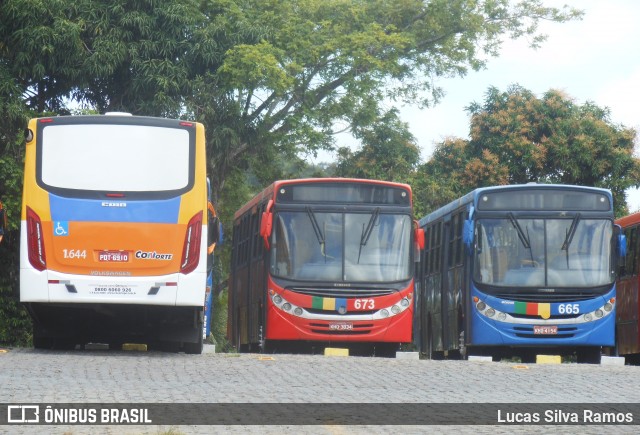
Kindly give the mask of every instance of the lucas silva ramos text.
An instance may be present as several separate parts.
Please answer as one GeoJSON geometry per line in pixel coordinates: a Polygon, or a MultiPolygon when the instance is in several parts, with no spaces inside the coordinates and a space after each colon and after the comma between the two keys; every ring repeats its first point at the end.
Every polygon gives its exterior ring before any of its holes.
{"type": "Polygon", "coordinates": [[[513,424],[530,423],[540,423],[563,424],[571,423],[588,424],[630,424],[634,423],[634,415],[630,412],[602,412],[585,409],[580,412],[570,412],[559,409],[549,409],[542,412],[512,412],[497,410],[497,419],[498,423],[509,423],[513,424]]]}

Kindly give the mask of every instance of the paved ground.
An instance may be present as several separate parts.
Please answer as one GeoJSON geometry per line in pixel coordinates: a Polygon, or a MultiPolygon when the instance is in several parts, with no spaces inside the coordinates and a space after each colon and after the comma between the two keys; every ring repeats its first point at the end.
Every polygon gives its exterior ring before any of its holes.
{"type": "MultiPolygon", "coordinates": [[[[326,404],[407,404],[406,409],[393,405],[393,412],[414,412],[416,403],[485,403],[524,404],[525,411],[536,411],[532,403],[556,404],[577,403],[640,403],[640,367],[566,364],[548,365],[459,361],[436,361],[363,357],[327,357],[320,355],[300,355],[214,354],[192,355],[152,352],[82,351],[38,351],[30,349],[10,349],[0,353],[0,404],[27,403],[59,404],[64,403],[219,403],[282,404],[255,410],[267,423],[271,414],[287,404],[321,403],[326,404]]],[[[429,426],[407,425],[382,426],[284,425],[184,426],[0,426],[0,433],[63,433],[67,434],[102,433],[162,434],[217,433],[273,433],[332,434],[373,433],[491,433],[495,434],[524,433],[603,433],[604,426],[469,426],[429,426]]],[[[638,426],[606,426],[606,433],[638,433],[638,426]]],[[[475,405],[454,408],[463,423],[469,422],[466,412],[481,412],[475,405]]],[[[640,425],[640,413],[634,417],[640,425]]]]}

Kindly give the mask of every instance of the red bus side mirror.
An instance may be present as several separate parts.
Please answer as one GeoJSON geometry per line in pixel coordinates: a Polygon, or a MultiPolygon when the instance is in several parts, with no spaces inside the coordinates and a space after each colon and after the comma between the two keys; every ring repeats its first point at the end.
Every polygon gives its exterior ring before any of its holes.
{"type": "Polygon", "coordinates": [[[273,200],[270,200],[265,210],[262,214],[260,226],[260,234],[264,240],[265,248],[268,250],[270,246],[269,240],[272,232],[273,220],[273,215],[271,211],[273,204],[273,200]]]}
{"type": "Polygon", "coordinates": [[[425,246],[425,238],[424,229],[420,228],[416,228],[414,231],[414,236],[416,243],[421,251],[422,250],[423,250],[425,246]]]}

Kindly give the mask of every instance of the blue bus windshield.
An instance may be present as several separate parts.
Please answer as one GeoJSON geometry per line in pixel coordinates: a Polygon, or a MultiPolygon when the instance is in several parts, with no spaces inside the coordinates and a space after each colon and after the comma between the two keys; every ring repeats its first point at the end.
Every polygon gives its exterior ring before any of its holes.
{"type": "Polygon", "coordinates": [[[612,284],[615,276],[611,262],[611,252],[612,226],[610,220],[600,219],[585,219],[578,216],[561,219],[519,219],[512,216],[502,219],[479,219],[477,223],[474,280],[479,283],[511,288],[528,287],[548,287],[558,288],[593,287],[612,284]]]}

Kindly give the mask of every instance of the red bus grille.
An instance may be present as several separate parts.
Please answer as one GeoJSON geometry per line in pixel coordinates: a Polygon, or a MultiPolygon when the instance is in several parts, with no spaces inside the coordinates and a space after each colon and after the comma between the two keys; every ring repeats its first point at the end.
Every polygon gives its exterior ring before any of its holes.
{"type": "MultiPolygon", "coordinates": [[[[336,310],[326,310],[320,309],[306,308],[304,309],[310,313],[317,314],[334,314],[338,311],[336,310]]],[[[348,314],[367,315],[372,315],[378,311],[376,310],[365,311],[363,310],[358,310],[360,311],[355,311],[347,312],[347,316],[348,314]]]]}

